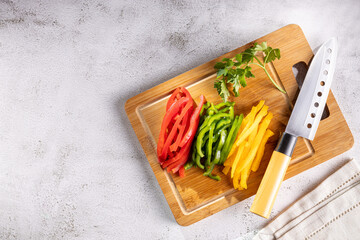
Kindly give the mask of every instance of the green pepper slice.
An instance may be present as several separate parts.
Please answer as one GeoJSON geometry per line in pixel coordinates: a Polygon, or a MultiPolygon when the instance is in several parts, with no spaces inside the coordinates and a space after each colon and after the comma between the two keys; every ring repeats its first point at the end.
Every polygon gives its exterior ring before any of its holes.
{"type": "Polygon", "coordinates": [[[235,130],[238,123],[239,118],[237,117],[239,116],[236,116],[233,122],[229,132],[228,135],[228,136],[225,143],[223,147],[223,151],[222,151],[221,155],[220,164],[223,160],[223,159],[227,157],[226,153],[231,140],[233,134],[235,130]]]}
{"type": "Polygon", "coordinates": [[[221,119],[222,118],[224,118],[231,117],[229,113],[219,113],[210,117],[207,123],[207,125],[211,125],[214,121],[217,121],[221,119]]]}
{"type": "Polygon", "coordinates": [[[213,137],[214,141],[213,139],[213,142],[217,142],[220,136],[221,131],[223,130],[227,130],[227,128],[231,127],[231,126],[230,122],[229,124],[227,124],[223,126],[217,131],[213,137]]]}
{"type": "Polygon", "coordinates": [[[213,137],[214,132],[216,124],[217,123],[212,123],[214,124],[211,124],[209,131],[208,140],[209,138],[207,145],[207,157],[206,166],[209,166],[211,161],[212,153],[213,137]]]}
{"type": "Polygon", "coordinates": [[[213,171],[215,164],[216,163],[212,162],[208,169],[207,168],[206,172],[202,175],[207,176],[215,180],[219,181],[221,180],[220,176],[216,175],[212,175],[211,171],[212,172],[213,171]]]}
{"type": "Polygon", "coordinates": [[[210,125],[208,125],[200,131],[197,137],[196,144],[196,149],[199,156],[200,154],[200,157],[204,157],[204,153],[203,153],[201,148],[204,141],[205,134],[209,131],[210,127],[210,125]]]}
{"type": "Polygon", "coordinates": [[[191,162],[187,162],[184,167],[186,169],[184,170],[188,170],[192,168],[194,164],[194,162],[190,161],[191,162]]]}
{"type": "Polygon", "coordinates": [[[222,129],[224,130],[221,130],[220,135],[220,139],[219,139],[215,154],[214,155],[214,160],[215,164],[219,164],[220,162],[221,155],[221,151],[225,143],[228,133],[226,129],[222,129]]]}
{"type": "Polygon", "coordinates": [[[235,104],[235,102],[222,102],[216,105],[215,106],[216,109],[220,109],[225,106],[229,106],[227,107],[232,106],[236,105],[235,104]]]}
{"type": "Polygon", "coordinates": [[[220,164],[223,164],[225,161],[228,155],[235,140],[243,119],[243,114],[239,115],[241,116],[236,116],[236,117],[226,140],[221,156],[220,164]]]}
{"type": "Polygon", "coordinates": [[[201,158],[199,154],[196,154],[195,160],[196,164],[199,168],[204,169],[204,167],[201,163],[201,158]]]}
{"type": "Polygon", "coordinates": [[[226,125],[230,123],[231,123],[231,119],[227,118],[225,118],[220,120],[219,120],[216,125],[215,131],[218,131],[221,127],[222,129],[222,126],[226,125]]]}

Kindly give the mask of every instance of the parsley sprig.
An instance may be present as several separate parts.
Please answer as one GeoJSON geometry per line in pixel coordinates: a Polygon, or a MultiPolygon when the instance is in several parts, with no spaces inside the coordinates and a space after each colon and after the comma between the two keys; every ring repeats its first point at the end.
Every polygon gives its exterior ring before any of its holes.
{"type": "Polygon", "coordinates": [[[255,43],[254,46],[247,49],[243,52],[238,54],[233,58],[223,58],[221,62],[217,62],[214,67],[217,71],[217,77],[214,86],[217,90],[219,94],[226,103],[230,95],[230,93],[227,87],[227,83],[233,83],[233,90],[235,97],[239,96],[239,89],[242,87],[247,87],[246,78],[251,78],[256,77],[252,74],[250,65],[256,65],[263,69],[275,87],[283,93],[286,93],[272,78],[266,69],[265,64],[273,61],[276,59],[280,59],[280,50],[269,47],[266,42],[260,43],[262,44],[255,43]],[[263,52],[265,55],[263,63],[256,55],[259,52],[263,52]]]}

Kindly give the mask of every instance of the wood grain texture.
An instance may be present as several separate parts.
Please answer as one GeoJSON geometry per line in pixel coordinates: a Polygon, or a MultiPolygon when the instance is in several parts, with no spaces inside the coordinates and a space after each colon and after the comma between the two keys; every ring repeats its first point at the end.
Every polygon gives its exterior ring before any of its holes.
{"type": "MultiPolygon", "coordinates": [[[[312,51],[300,27],[296,25],[289,25],[280,29],[187,72],[144,92],[128,100],[125,105],[125,110],[162,190],[176,220],[181,225],[189,225],[243,200],[255,194],[260,183],[274,148],[280,135],[284,130],[290,116],[299,88],[292,71],[293,65],[299,62],[309,63],[313,56],[312,51]],[[255,173],[251,173],[248,183],[248,189],[240,191],[234,190],[229,177],[221,173],[221,167],[215,168],[214,172],[220,175],[222,180],[218,182],[202,175],[202,170],[193,168],[186,172],[186,177],[182,178],[164,171],[158,163],[156,153],[156,144],[162,120],[165,113],[165,106],[169,96],[176,87],[183,86],[187,88],[196,102],[200,101],[199,97],[202,93],[208,101],[217,103],[222,101],[213,87],[215,76],[214,64],[225,57],[231,57],[243,51],[254,43],[267,41],[269,46],[281,49],[282,58],[266,66],[277,81],[284,86],[288,94],[283,94],[275,88],[261,69],[253,67],[253,72],[256,77],[248,80],[248,87],[240,89],[240,97],[236,98],[231,97],[230,101],[236,102],[234,112],[247,114],[257,102],[264,99],[274,117],[269,127],[276,134],[269,140],[259,170],[255,173]]],[[[350,149],[353,144],[353,137],[331,91],[327,103],[330,112],[330,116],[321,121],[315,139],[311,142],[305,139],[299,139],[294,152],[293,158],[286,174],[285,179],[289,178],[336,156],[350,149]]]]}

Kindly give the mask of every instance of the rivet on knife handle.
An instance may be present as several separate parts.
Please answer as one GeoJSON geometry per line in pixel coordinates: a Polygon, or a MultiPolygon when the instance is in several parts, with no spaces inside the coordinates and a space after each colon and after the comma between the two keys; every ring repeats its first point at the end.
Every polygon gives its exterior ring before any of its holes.
{"type": "Polygon", "coordinates": [[[290,161],[297,139],[297,137],[285,132],[284,132],[274,152],[273,153],[266,171],[256,195],[252,205],[250,211],[263,217],[267,218],[269,217],[275,201],[278,192],[284,177],[290,161]]]}

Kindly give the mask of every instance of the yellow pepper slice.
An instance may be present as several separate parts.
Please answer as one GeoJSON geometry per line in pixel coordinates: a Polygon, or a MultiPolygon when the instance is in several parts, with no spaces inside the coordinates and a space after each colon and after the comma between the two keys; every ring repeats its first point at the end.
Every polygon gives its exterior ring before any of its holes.
{"type": "Polygon", "coordinates": [[[265,151],[265,146],[269,138],[275,134],[269,129],[267,129],[264,136],[261,141],[258,151],[254,160],[252,164],[251,170],[254,172],[256,172],[258,170],[260,163],[265,151]]]}
{"type": "Polygon", "coordinates": [[[244,130],[236,141],[234,145],[239,146],[241,142],[245,140],[250,134],[259,124],[263,117],[267,114],[268,106],[264,106],[260,111],[256,117],[254,121],[250,127],[246,130],[244,130]]]}
{"type": "Polygon", "coordinates": [[[244,143],[240,145],[237,152],[235,159],[231,167],[231,178],[233,178],[236,167],[242,155],[245,145],[245,143],[244,143]]]}

